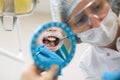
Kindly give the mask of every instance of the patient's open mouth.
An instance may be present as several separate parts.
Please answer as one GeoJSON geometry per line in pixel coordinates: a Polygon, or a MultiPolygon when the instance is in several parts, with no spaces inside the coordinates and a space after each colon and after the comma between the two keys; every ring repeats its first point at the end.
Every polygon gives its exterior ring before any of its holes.
{"type": "Polygon", "coordinates": [[[60,39],[58,37],[54,36],[48,36],[43,38],[43,43],[48,47],[55,47],[60,43],[60,39]]]}

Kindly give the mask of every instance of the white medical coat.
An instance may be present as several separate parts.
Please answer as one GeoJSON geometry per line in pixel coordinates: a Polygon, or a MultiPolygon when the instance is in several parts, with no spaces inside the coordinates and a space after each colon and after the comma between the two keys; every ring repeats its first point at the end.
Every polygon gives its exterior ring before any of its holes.
{"type": "Polygon", "coordinates": [[[82,55],[80,59],[80,63],[79,66],[81,70],[81,74],[79,74],[81,79],[77,79],[80,80],[102,80],[102,78],[103,74],[107,71],[112,71],[120,69],[120,53],[116,51],[111,49],[98,47],[92,46],[90,46],[82,55]]]}

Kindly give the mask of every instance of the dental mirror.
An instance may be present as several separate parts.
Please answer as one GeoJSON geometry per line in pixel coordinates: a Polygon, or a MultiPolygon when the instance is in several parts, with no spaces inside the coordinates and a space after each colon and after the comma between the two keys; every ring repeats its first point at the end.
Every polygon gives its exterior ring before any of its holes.
{"type": "Polygon", "coordinates": [[[39,27],[33,34],[31,42],[31,47],[30,45],[32,56],[36,65],[41,69],[46,70],[50,68],[46,66],[44,66],[44,62],[42,65],[41,63],[38,58],[37,56],[36,58],[37,54],[36,51],[35,51],[37,47],[43,44],[50,50],[54,52],[60,57],[64,60],[64,61],[61,66],[62,66],[62,68],[66,66],[71,60],[74,55],[76,46],[76,41],[74,33],[65,23],[57,22],[50,22],[46,23],[39,27]]]}

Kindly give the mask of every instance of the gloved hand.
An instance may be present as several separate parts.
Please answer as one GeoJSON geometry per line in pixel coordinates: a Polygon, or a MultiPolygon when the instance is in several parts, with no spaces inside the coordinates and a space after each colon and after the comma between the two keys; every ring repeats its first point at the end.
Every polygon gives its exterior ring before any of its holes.
{"type": "Polygon", "coordinates": [[[48,69],[54,64],[58,65],[59,67],[58,73],[55,75],[58,75],[56,76],[61,75],[61,66],[64,61],[61,57],[54,52],[46,48],[44,44],[39,46],[38,46],[36,50],[36,55],[35,55],[37,58],[40,64],[36,66],[39,66],[37,67],[42,66],[39,68],[42,68],[44,70],[48,69]]]}
{"type": "Polygon", "coordinates": [[[106,72],[103,77],[103,80],[120,80],[120,70],[112,72],[106,72]]]}

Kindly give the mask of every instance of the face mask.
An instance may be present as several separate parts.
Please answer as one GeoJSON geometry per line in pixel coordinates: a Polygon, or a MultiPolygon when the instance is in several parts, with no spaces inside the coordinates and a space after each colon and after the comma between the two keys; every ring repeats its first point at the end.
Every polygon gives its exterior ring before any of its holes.
{"type": "Polygon", "coordinates": [[[118,26],[117,28],[117,17],[114,12],[110,9],[107,16],[105,17],[101,23],[100,27],[98,28],[94,28],[82,33],[78,33],[77,35],[81,40],[82,42],[89,43],[93,45],[100,46],[106,46],[110,44],[114,40],[116,36],[118,26]]]}

